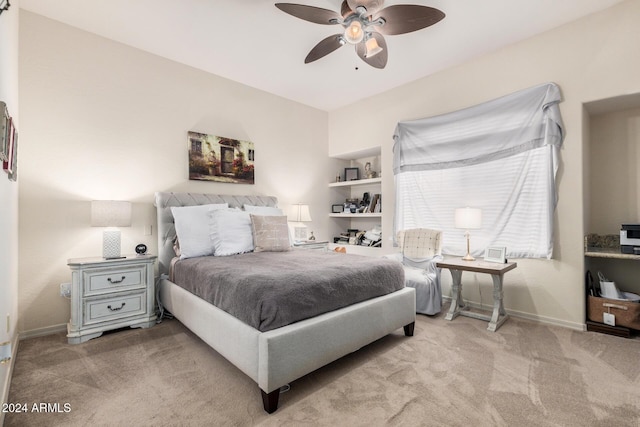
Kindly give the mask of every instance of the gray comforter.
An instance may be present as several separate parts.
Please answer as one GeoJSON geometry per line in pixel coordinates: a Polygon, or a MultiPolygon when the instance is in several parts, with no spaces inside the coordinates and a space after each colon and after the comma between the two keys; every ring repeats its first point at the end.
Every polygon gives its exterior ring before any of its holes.
{"type": "Polygon", "coordinates": [[[175,283],[260,331],[267,331],[359,302],[393,292],[404,287],[404,273],[400,263],[386,259],[311,250],[295,250],[287,252],[262,252],[220,257],[209,256],[182,260],[175,263],[172,276],[175,283]]]}

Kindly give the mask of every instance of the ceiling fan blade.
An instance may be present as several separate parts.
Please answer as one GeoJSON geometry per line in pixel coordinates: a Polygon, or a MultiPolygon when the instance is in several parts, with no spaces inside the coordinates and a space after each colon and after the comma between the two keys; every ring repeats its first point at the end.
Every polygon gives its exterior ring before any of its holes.
{"type": "Polygon", "coordinates": [[[343,46],[345,44],[342,38],[342,32],[328,37],[319,42],[309,53],[305,59],[305,64],[315,61],[321,58],[343,46]]]}
{"type": "Polygon", "coordinates": [[[344,0],[341,6],[341,9],[340,13],[343,18],[345,18],[349,15],[353,13],[352,9],[349,6],[346,0],[344,0]]]}
{"type": "Polygon", "coordinates": [[[275,6],[284,12],[301,19],[314,23],[328,25],[337,24],[342,17],[337,12],[326,9],[316,7],[297,4],[285,3],[276,3],[275,6]]]}
{"type": "Polygon", "coordinates": [[[382,18],[386,21],[385,24],[375,28],[381,33],[385,35],[394,35],[403,34],[419,30],[432,25],[442,20],[445,16],[443,12],[437,9],[425,6],[415,5],[395,5],[382,9],[375,18],[382,18]]]}
{"type": "Polygon", "coordinates": [[[351,10],[355,11],[358,6],[364,6],[367,11],[367,15],[371,15],[382,8],[384,0],[346,0],[351,10]]]}
{"type": "Polygon", "coordinates": [[[372,35],[376,40],[379,47],[383,49],[378,53],[371,57],[366,56],[367,51],[366,44],[364,41],[357,44],[356,47],[356,52],[359,57],[366,63],[378,69],[382,69],[386,66],[388,58],[388,51],[386,42],[382,34],[373,31],[372,35]]]}

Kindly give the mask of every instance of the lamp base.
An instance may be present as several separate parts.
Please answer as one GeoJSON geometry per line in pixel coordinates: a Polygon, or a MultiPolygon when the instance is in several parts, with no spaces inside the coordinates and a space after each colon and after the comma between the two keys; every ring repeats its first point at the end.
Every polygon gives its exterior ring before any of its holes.
{"type": "Polygon", "coordinates": [[[462,260],[467,261],[474,261],[475,259],[476,258],[472,257],[468,252],[467,255],[465,255],[462,259],[462,260]]]}
{"type": "Polygon", "coordinates": [[[103,259],[120,259],[125,257],[121,256],[120,249],[121,251],[121,234],[119,230],[109,230],[103,232],[103,259]]]}

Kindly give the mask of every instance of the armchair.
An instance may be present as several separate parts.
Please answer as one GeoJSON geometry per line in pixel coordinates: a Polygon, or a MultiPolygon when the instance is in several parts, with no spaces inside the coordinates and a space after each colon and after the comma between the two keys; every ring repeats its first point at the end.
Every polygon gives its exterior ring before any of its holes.
{"type": "Polygon", "coordinates": [[[387,258],[395,259],[403,264],[405,275],[405,285],[416,289],[416,312],[422,314],[433,315],[441,312],[442,302],[442,297],[440,281],[440,268],[436,267],[436,263],[444,259],[441,254],[442,245],[441,238],[443,232],[435,230],[419,228],[418,229],[402,230],[398,232],[397,239],[400,249],[399,253],[386,255],[387,258]]]}

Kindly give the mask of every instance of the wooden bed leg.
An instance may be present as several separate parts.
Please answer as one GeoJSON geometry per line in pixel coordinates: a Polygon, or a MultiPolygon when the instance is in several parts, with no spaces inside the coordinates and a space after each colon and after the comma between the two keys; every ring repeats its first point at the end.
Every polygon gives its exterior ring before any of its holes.
{"type": "Polygon", "coordinates": [[[409,337],[414,335],[415,322],[413,322],[409,324],[404,326],[404,330],[405,336],[407,336],[409,337]]]}
{"type": "Polygon", "coordinates": [[[277,389],[269,393],[266,393],[262,390],[260,390],[262,395],[263,405],[265,411],[270,414],[276,411],[278,407],[279,396],[280,394],[280,389],[277,389]]]}

